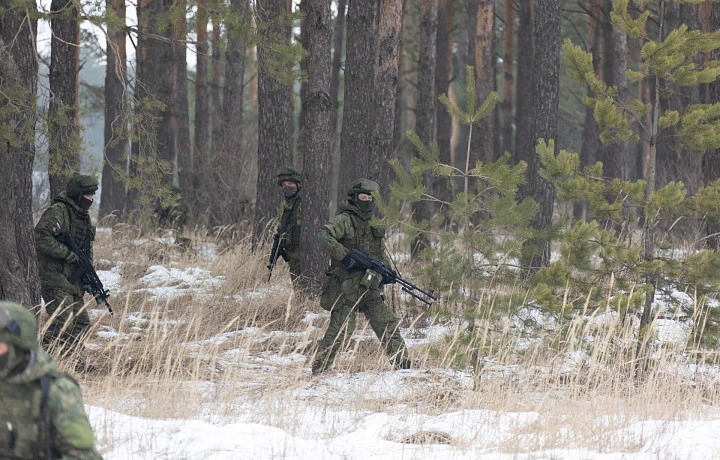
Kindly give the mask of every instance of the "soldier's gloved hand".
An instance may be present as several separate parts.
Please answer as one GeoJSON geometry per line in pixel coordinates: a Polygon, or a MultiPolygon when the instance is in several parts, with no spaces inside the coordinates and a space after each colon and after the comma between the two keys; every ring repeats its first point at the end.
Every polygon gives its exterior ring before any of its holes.
{"type": "Polygon", "coordinates": [[[79,262],[79,257],[74,252],[70,252],[68,256],[66,257],[66,261],[71,264],[75,264],[79,262]]]}
{"type": "Polygon", "coordinates": [[[349,254],[347,254],[341,261],[346,270],[350,270],[358,266],[357,260],[349,254]]]}
{"type": "Polygon", "coordinates": [[[393,270],[388,268],[389,272],[383,276],[382,284],[393,284],[397,282],[397,273],[393,270]]]}

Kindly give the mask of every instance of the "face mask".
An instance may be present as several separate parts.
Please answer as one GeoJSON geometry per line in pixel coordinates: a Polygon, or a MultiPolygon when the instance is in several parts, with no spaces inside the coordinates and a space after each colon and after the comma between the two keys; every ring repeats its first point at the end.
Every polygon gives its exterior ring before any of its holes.
{"type": "Polygon", "coordinates": [[[9,358],[9,349],[8,352],[4,353],[5,354],[0,355],[0,376],[5,374],[5,372],[9,358]]]}
{"type": "Polygon", "coordinates": [[[356,205],[361,212],[371,212],[373,208],[373,201],[362,201],[358,199],[354,201],[356,205]]]}
{"type": "Polygon", "coordinates": [[[93,202],[92,200],[89,200],[83,196],[80,197],[79,206],[80,208],[86,211],[92,206],[93,202]]]}
{"type": "Polygon", "coordinates": [[[283,186],[282,189],[284,197],[287,199],[293,198],[298,192],[298,188],[297,187],[289,186],[283,186]]]}
{"type": "Polygon", "coordinates": [[[18,373],[26,368],[30,357],[30,351],[16,348],[14,345],[8,344],[8,351],[4,354],[0,356],[0,378],[6,378],[18,373]]]}

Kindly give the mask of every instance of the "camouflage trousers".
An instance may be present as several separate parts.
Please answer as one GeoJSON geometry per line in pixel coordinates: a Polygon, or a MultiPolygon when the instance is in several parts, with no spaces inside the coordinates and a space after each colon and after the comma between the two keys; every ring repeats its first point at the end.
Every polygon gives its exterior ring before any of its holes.
{"type": "Polygon", "coordinates": [[[51,321],[43,337],[43,347],[47,350],[51,348],[63,349],[63,354],[75,352],[82,337],[90,327],[90,318],[87,309],[83,309],[84,303],[83,298],[64,290],[47,288],[42,290],[42,296],[45,301],[47,313],[51,317],[51,321]],[[52,317],[59,310],[58,315],[52,317]]]}
{"type": "Polygon", "coordinates": [[[344,290],[342,297],[331,311],[330,324],[320,344],[317,356],[312,365],[312,372],[316,374],[322,372],[332,365],[336,355],[353,332],[356,326],[356,312],[362,312],[367,319],[372,329],[395,367],[400,368],[409,360],[406,345],[399,331],[399,321],[395,314],[387,307],[379,291],[374,289],[368,289],[358,286],[349,292],[344,290]]]}

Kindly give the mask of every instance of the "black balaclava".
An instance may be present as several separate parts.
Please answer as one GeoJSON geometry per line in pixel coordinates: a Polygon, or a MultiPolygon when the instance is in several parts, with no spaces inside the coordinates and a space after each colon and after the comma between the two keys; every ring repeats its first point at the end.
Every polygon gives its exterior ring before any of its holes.
{"type": "Polygon", "coordinates": [[[282,186],[282,188],[283,194],[285,199],[291,199],[295,197],[298,194],[299,190],[299,186],[282,186]]]}

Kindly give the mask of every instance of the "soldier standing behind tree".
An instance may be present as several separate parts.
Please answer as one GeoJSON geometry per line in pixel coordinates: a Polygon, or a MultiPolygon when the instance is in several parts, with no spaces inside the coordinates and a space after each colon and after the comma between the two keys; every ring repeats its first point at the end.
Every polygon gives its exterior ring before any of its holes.
{"type": "Polygon", "coordinates": [[[102,459],[96,450],[94,435],[84,410],[82,393],[77,383],[69,375],[55,371],[55,360],[38,347],[36,321],[32,313],[20,305],[8,302],[0,302],[0,459],[44,459],[57,458],[83,460],[102,459]]]}
{"type": "Polygon", "coordinates": [[[357,249],[391,266],[384,244],[385,229],[371,225],[374,204],[372,195],[379,192],[378,183],[367,179],[359,179],[352,183],[347,193],[350,198],[339,206],[340,211],[331,222],[320,228],[317,237],[318,245],[331,256],[330,277],[323,287],[321,306],[331,312],[330,324],[321,342],[317,357],[312,364],[312,374],[321,373],[329,367],[346,339],[351,336],[356,324],[356,312],[363,312],[396,369],[407,369],[412,366],[405,343],[400,333],[398,317],[386,306],[382,293],[381,275],[369,270],[361,269],[349,254],[351,249],[357,249]]]}
{"type": "Polygon", "coordinates": [[[280,256],[288,263],[293,289],[297,295],[304,293],[307,286],[301,274],[300,263],[300,242],[301,220],[301,192],[302,179],[300,173],[292,167],[282,167],[278,173],[277,182],[282,189],[284,199],[280,209],[278,227],[274,237],[277,241],[273,248],[273,254],[271,254],[270,266],[273,266],[280,256]]]}
{"type": "MultiPolygon", "coordinates": [[[[78,266],[79,258],[69,247],[59,242],[57,238],[64,233],[68,233],[79,249],[85,252],[89,259],[93,260],[93,246],[96,230],[92,223],[88,211],[93,203],[95,193],[98,188],[98,181],[91,176],[76,174],[68,180],[66,191],[59,194],[53,201],[52,205],[44,212],[35,228],[35,235],[42,297],[45,302],[47,313],[51,316],[58,311],[57,315],[53,318],[43,338],[43,344],[46,348],[53,345],[62,347],[65,353],[76,352],[80,337],[90,328],[90,317],[84,306],[83,297],[85,288],[80,280],[72,283],[69,279],[78,266]]],[[[85,364],[79,360],[77,371],[85,371],[85,364]]]]}

